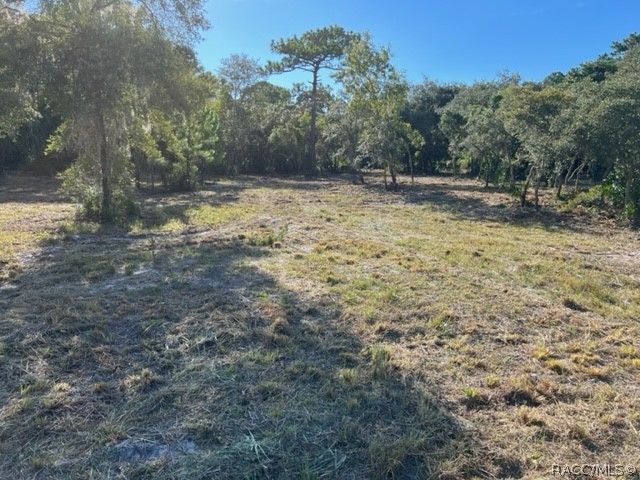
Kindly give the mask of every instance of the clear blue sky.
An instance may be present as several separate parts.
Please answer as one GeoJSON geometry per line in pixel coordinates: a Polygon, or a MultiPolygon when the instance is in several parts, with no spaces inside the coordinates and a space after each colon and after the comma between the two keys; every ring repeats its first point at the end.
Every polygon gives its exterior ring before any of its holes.
{"type": "MultiPolygon", "coordinates": [[[[564,71],[608,51],[612,42],[623,38],[632,32],[640,32],[640,0],[369,0],[208,0],[207,13],[212,26],[196,49],[201,62],[209,70],[216,71],[221,59],[233,53],[245,53],[262,61],[278,58],[270,52],[270,41],[333,24],[358,32],[369,30],[376,44],[390,46],[394,55],[394,63],[414,84],[426,77],[442,82],[457,81],[470,83],[476,80],[493,79],[499,71],[506,70],[519,74],[526,80],[540,80],[553,71],[564,71]]],[[[288,87],[292,82],[307,80],[304,76],[290,74],[274,77],[270,80],[288,87]]]]}

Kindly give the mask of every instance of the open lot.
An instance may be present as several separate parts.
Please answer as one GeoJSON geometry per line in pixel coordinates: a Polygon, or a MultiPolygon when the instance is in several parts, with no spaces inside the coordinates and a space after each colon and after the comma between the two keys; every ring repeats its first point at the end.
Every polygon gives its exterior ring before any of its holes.
{"type": "Polygon", "coordinates": [[[145,195],[142,218],[125,227],[108,229],[74,220],[75,207],[56,194],[54,181],[24,177],[7,178],[0,185],[0,478],[25,478],[549,478],[554,464],[638,464],[640,456],[640,245],[638,232],[545,207],[539,212],[518,208],[515,198],[468,180],[425,178],[412,185],[404,178],[398,192],[386,192],[375,175],[363,186],[340,177],[317,180],[243,178],[218,181],[193,194],[145,195]]]}

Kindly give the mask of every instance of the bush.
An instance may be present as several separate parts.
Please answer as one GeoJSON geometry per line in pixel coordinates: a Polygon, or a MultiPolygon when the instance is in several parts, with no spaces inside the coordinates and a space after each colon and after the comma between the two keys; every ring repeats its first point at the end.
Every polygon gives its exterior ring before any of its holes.
{"type": "Polygon", "coordinates": [[[624,205],[624,190],[619,183],[605,182],[592,187],[587,190],[578,193],[571,197],[566,204],[568,210],[584,210],[610,217],[619,217],[636,222],[638,210],[635,204],[624,205]]]}
{"type": "Polygon", "coordinates": [[[591,210],[611,212],[615,210],[619,210],[622,206],[624,197],[620,199],[616,188],[611,183],[603,183],[592,187],[587,190],[578,193],[567,202],[570,209],[582,208],[591,210]]]}
{"type": "MultiPolygon", "coordinates": [[[[134,218],[140,216],[140,208],[131,195],[119,192],[112,197],[112,206],[111,210],[107,216],[106,220],[121,225],[129,223],[134,218]]],[[[105,221],[101,208],[102,197],[98,191],[91,189],[86,195],[81,205],[80,216],[86,220],[98,222],[105,221]]]]}

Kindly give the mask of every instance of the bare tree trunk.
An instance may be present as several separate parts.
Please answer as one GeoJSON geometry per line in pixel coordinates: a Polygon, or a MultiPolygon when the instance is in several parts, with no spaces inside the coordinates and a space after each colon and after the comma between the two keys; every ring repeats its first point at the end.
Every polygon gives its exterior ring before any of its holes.
{"type": "Polygon", "coordinates": [[[409,146],[407,145],[406,147],[408,156],[408,160],[411,177],[412,185],[415,183],[414,172],[411,153],[409,146]]]}
{"type": "MultiPolygon", "coordinates": [[[[394,188],[397,184],[397,177],[393,160],[387,160],[387,164],[391,178],[391,184],[394,188]]],[[[386,182],[386,175],[385,177],[385,184],[386,182]]]]}
{"type": "Polygon", "coordinates": [[[554,184],[555,188],[556,186],[556,198],[559,199],[561,195],[562,189],[562,188],[564,184],[561,177],[562,177],[562,173],[557,173],[559,174],[555,177],[554,184]]]}
{"type": "Polygon", "coordinates": [[[564,179],[564,186],[566,187],[568,183],[568,182],[572,177],[578,167],[574,167],[577,157],[578,156],[574,157],[574,160],[568,169],[564,179]]]}
{"type": "Polygon", "coordinates": [[[487,188],[489,187],[490,179],[490,162],[486,161],[485,162],[485,188],[487,188]]]}
{"type": "Polygon", "coordinates": [[[140,163],[141,161],[138,154],[131,148],[129,148],[129,152],[130,156],[133,160],[134,166],[134,178],[136,190],[141,190],[142,169],[140,163]]]}
{"type": "Polygon", "coordinates": [[[316,151],[317,135],[317,98],[318,76],[319,66],[313,70],[313,76],[311,98],[311,114],[310,123],[309,146],[309,150],[307,164],[306,173],[312,175],[316,175],[317,164],[317,155],[316,151]]]}
{"type": "Polygon", "coordinates": [[[513,167],[513,160],[509,154],[508,158],[509,164],[508,162],[509,172],[509,181],[510,187],[512,191],[515,186],[515,179],[513,167]]]}
{"type": "Polygon", "coordinates": [[[625,169],[625,184],[624,203],[625,209],[631,205],[631,191],[632,183],[633,177],[632,179],[631,169],[627,166],[625,169]]]}
{"type": "Polygon", "coordinates": [[[111,173],[111,168],[109,160],[106,129],[103,112],[99,109],[96,114],[96,127],[98,131],[99,150],[101,175],[102,198],[100,215],[103,222],[108,222],[112,220],[112,196],[111,173]]]}
{"type": "Polygon", "coordinates": [[[191,169],[192,159],[192,151],[191,128],[191,121],[187,116],[187,139],[188,151],[186,156],[185,163],[184,182],[186,190],[191,191],[192,189],[191,169]]]}
{"type": "Polygon", "coordinates": [[[579,176],[581,172],[585,167],[586,164],[582,163],[579,166],[572,170],[568,171],[566,177],[565,175],[564,184],[565,188],[567,186],[569,181],[571,181],[574,176],[575,176],[576,181],[575,186],[575,190],[577,190],[578,184],[579,176]]]}
{"type": "Polygon", "coordinates": [[[361,184],[365,184],[365,180],[362,171],[359,166],[358,163],[357,159],[354,159],[352,164],[355,172],[356,173],[361,184]]]}
{"type": "Polygon", "coordinates": [[[528,190],[529,187],[535,171],[535,167],[532,166],[525,182],[525,185],[523,186],[523,190],[521,194],[521,207],[524,207],[526,203],[526,198],[528,190]]]}

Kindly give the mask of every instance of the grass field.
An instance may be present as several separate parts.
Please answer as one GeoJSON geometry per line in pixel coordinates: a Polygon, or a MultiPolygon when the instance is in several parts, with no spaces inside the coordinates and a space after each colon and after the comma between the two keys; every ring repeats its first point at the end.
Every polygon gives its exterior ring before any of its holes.
{"type": "Polygon", "coordinates": [[[540,212],[517,208],[515,199],[471,181],[430,178],[402,184],[398,192],[385,192],[378,177],[370,176],[366,185],[355,185],[340,177],[319,180],[242,178],[217,182],[194,194],[145,196],[142,218],[127,227],[108,229],[74,220],[75,208],[55,193],[56,182],[22,177],[6,178],[0,186],[0,478],[320,479],[411,478],[550,478],[554,464],[638,465],[640,458],[640,248],[639,233],[586,217],[564,214],[547,204],[540,212]]]}

